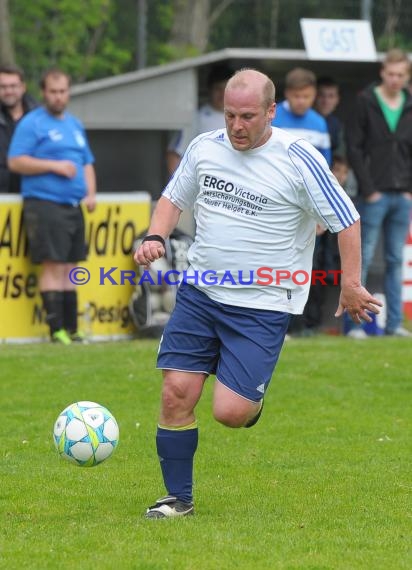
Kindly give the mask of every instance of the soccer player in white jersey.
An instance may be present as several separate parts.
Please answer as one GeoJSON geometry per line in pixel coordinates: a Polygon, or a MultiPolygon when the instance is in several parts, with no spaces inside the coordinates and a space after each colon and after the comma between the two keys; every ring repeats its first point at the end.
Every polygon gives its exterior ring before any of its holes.
{"type": "Polygon", "coordinates": [[[308,295],[316,222],[320,223],[338,235],[342,266],[341,291],[336,317],[346,310],[356,323],[370,319],[366,311],[379,312],[380,303],[360,283],[360,257],[359,216],[351,201],[339,185],[321,154],[307,142],[270,125],[275,113],[275,88],[268,76],[249,68],[238,72],[229,80],[225,92],[226,129],[200,135],[193,140],[175,174],[167,186],[155,209],[147,236],[135,254],[135,262],[146,266],[165,254],[164,241],[176,225],[183,209],[193,208],[196,221],[196,237],[188,255],[190,266],[179,288],[176,306],[160,343],[157,366],[163,370],[164,381],[156,444],[167,495],[146,510],[146,518],[185,516],[194,513],[192,491],[193,461],[199,437],[194,410],[208,375],[215,374],[213,413],[216,420],[229,427],[250,427],[256,423],[262,411],[263,399],[280,353],[290,316],[302,312],[308,295]]]}

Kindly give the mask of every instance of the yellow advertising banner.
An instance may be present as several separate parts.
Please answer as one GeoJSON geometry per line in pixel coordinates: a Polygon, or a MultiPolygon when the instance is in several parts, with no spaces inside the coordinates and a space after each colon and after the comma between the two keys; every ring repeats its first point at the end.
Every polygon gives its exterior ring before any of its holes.
{"type": "MultiPolygon", "coordinates": [[[[117,338],[131,334],[135,330],[127,307],[134,288],[134,275],[136,271],[132,258],[133,243],[138,235],[148,227],[150,218],[151,198],[147,192],[115,194],[99,194],[96,210],[92,213],[85,212],[86,230],[86,241],[88,245],[88,260],[79,262],[71,277],[78,293],[79,328],[94,339],[117,338]]],[[[0,195],[0,342],[12,342],[48,339],[48,332],[38,287],[39,267],[32,264],[29,258],[27,240],[22,214],[22,202],[20,196],[0,195]]]]}

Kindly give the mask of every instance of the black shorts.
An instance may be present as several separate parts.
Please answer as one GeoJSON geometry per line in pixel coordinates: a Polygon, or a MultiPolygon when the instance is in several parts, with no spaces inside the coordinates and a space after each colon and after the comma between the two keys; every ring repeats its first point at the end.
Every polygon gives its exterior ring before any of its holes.
{"type": "Polygon", "coordinates": [[[24,200],[23,207],[24,222],[28,238],[30,256],[33,263],[37,264],[47,261],[52,261],[65,263],[76,262],[86,259],[87,247],[86,249],[84,219],[81,207],[49,201],[29,198],[24,200]]]}

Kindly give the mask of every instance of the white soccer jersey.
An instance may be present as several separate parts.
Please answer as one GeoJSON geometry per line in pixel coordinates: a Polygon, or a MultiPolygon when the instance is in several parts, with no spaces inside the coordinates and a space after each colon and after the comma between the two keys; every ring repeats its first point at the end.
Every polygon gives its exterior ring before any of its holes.
{"type": "Polygon", "coordinates": [[[196,222],[196,236],[188,255],[190,264],[187,281],[203,290],[212,300],[231,305],[281,311],[297,314],[302,313],[309,292],[316,223],[320,223],[332,232],[338,232],[353,224],[360,217],[354,206],[331,172],[323,156],[307,142],[272,126],[272,136],[263,146],[246,151],[238,151],[233,148],[224,129],[200,135],[192,141],[173,177],[162,194],[180,209],[193,208],[196,222]]]}

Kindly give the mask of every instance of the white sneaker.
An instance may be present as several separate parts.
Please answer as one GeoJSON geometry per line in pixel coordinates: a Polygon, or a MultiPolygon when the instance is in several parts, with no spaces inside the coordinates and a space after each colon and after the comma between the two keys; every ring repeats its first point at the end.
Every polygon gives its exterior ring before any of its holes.
{"type": "Polygon", "coordinates": [[[390,333],[386,333],[390,336],[403,337],[412,337],[412,332],[402,327],[399,327],[390,333]]]}
{"type": "Polygon", "coordinates": [[[364,329],[360,328],[353,328],[348,332],[346,336],[358,340],[364,340],[368,338],[368,336],[364,329]]]}

